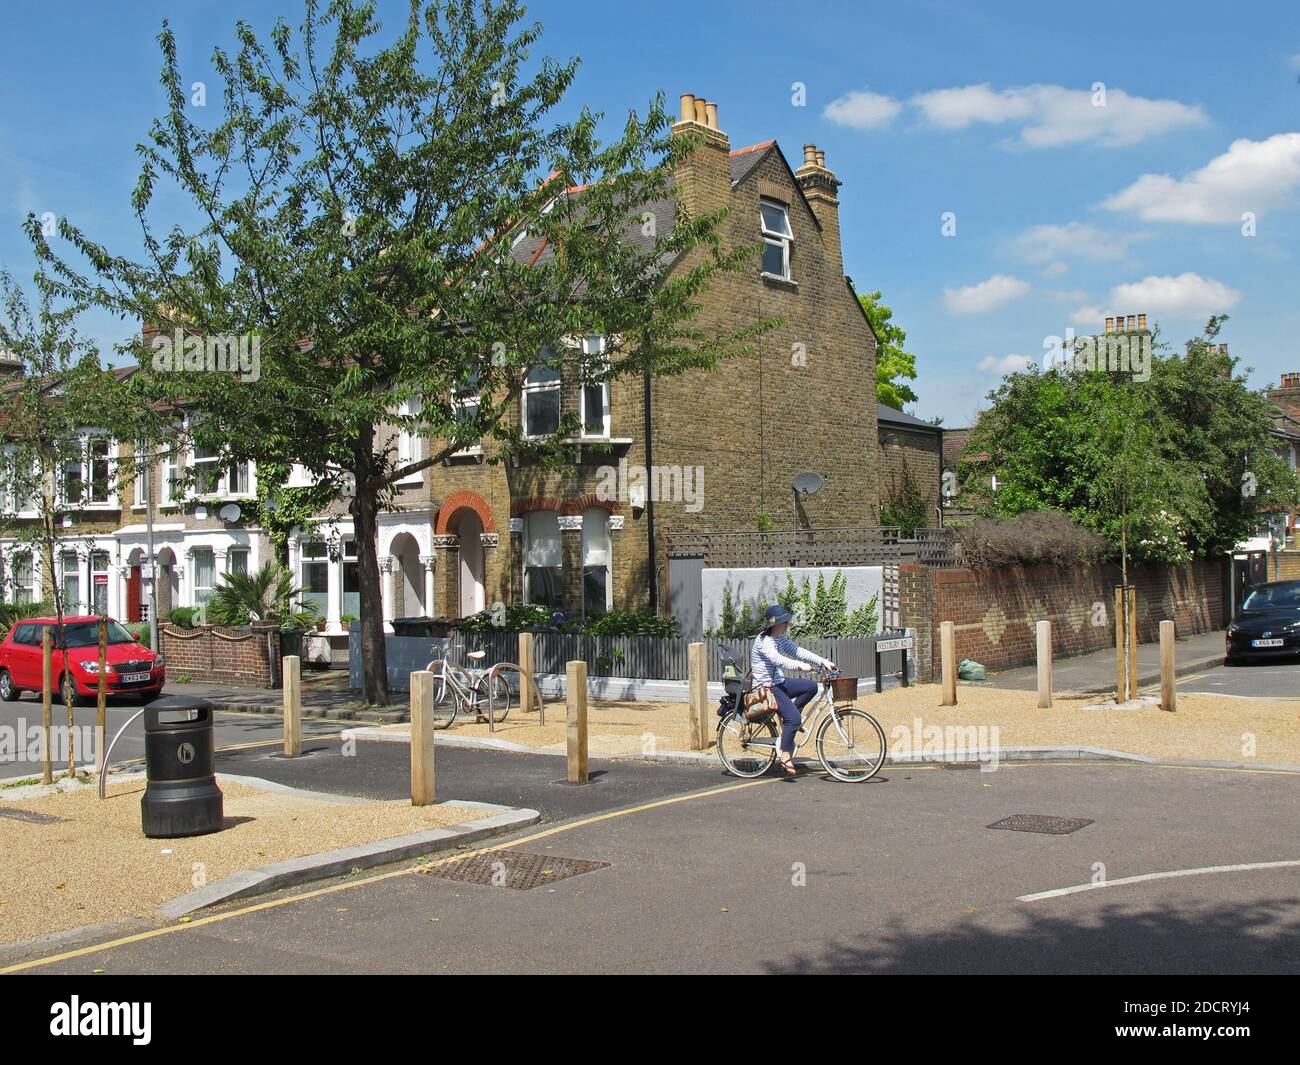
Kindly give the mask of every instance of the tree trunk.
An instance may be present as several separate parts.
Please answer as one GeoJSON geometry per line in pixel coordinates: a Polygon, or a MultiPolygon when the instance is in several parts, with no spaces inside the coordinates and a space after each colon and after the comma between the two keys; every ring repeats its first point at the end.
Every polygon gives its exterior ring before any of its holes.
{"type": "Polygon", "coordinates": [[[381,577],[377,553],[378,492],[374,481],[362,471],[357,474],[356,494],[350,506],[354,524],[359,584],[362,670],[363,674],[363,700],[370,705],[385,705],[389,702],[381,577]]]}

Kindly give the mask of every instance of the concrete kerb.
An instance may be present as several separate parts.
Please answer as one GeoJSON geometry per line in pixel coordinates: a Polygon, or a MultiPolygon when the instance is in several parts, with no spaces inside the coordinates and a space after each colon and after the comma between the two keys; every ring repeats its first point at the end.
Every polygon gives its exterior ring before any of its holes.
{"type": "MultiPolygon", "coordinates": [[[[1252,764],[1205,760],[1169,759],[1082,745],[1005,748],[996,752],[998,761],[1012,762],[1098,760],[1138,762],[1143,764],[1199,768],[1249,769],[1300,773],[1300,765],[1276,764],[1252,764]]],[[[691,751],[666,750],[650,753],[594,754],[600,761],[635,760],[656,763],[694,765],[719,763],[716,751],[695,752],[691,751]]],[[[440,745],[497,750],[565,758],[564,749],[534,747],[502,740],[484,738],[439,736],[436,741],[440,745]]],[[[903,767],[920,764],[979,765],[991,761],[994,752],[978,751],[965,758],[955,759],[923,754],[887,754],[885,764],[903,767]]],[[[367,728],[344,730],[343,737],[370,742],[409,743],[409,736],[401,732],[367,728]]],[[[814,758],[798,758],[799,763],[817,764],[814,758]]]]}
{"type": "MultiPolygon", "coordinates": [[[[206,907],[338,875],[404,860],[511,832],[539,822],[542,816],[538,810],[454,798],[450,803],[482,811],[487,816],[448,828],[439,828],[303,856],[238,872],[163,904],[157,911],[165,917],[179,917],[206,907]]],[[[262,790],[309,800],[361,805],[378,800],[301,789],[255,777],[218,772],[217,780],[241,783],[262,790]]],[[[7,798],[19,800],[74,787],[94,787],[92,782],[69,783],[69,787],[39,785],[15,789],[7,798]]],[[[146,779],[144,771],[114,775],[114,782],[130,783],[146,779]]],[[[390,805],[406,805],[406,800],[390,800],[390,805]]]]}
{"type": "MultiPolygon", "coordinates": [[[[1177,664],[1174,673],[1175,677],[1183,676],[1222,664],[1223,654],[1189,660],[1177,664]]],[[[1093,687],[1057,691],[1053,694],[1065,696],[1074,695],[1094,695],[1114,692],[1114,683],[1093,687]]],[[[1149,673],[1138,674],[1138,689],[1160,684],[1161,680],[1159,669],[1149,673]]]]}

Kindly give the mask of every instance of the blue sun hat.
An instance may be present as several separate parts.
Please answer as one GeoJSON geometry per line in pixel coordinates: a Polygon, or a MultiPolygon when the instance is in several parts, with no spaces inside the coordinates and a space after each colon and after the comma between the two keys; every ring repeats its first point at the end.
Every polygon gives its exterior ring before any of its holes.
{"type": "Polygon", "coordinates": [[[791,621],[793,615],[779,604],[767,608],[765,613],[763,626],[760,630],[760,634],[766,633],[775,625],[791,621]]]}

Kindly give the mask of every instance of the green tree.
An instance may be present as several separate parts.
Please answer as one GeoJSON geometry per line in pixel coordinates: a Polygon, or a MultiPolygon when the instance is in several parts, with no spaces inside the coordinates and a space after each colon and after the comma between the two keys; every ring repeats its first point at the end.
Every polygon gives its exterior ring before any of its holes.
{"type": "Polygon", "coordinates": [[[988,453],[988,461],[963,467],[963,485],[985,495],[984,512],[1005,518],[1027,511],[1060,511],[1105,537],[1126,569],[1128,560],[1181,563],[1193,557],[1217,557],[1256,532],[1266,508],[1293,505],[1299,486],[1295,475],[1274,452],[1268,401],[1234,372],[1238,361],[1208,347],[1223,321],[1211,318],[1204,335],[1187,341],[1184,354],[1153,353],[1149,380],[1137,380],[1132,374],[1065,367],[1011,374],[989,397],[992,403],[975,428],[968,451],[988,453]],[[997,476],[998,490],[987,492],[989,474],[997,476]]]}
{"type": "Polygon", "coordinates": [[[605,145],[595,135],[600,116],[585,109],[569,124],[547,117],[572,84],[578,64],[528,59],[541,27],[517,27],[524,11],[516,0],[411,0],[395,40],[384,46],[371,0],[307,0],[299,31],[280,20],[264,41],[245,23],[236,24],[237,51],[216,48],[212,59],[224,86],[219,120],[200,125],[216,108],[192,109],[174,35],[165,21],[160,36],[167,110],[151,129],[132,206],[140,219],[147,258],[137,264],[108,251],[65,218],[59,231],[91,264],[84,276],[28,224],[37,249],[78,297],[157,325],[184,341],[247,336],[259,339],[256,374],[200,372],[137,346],[143,367],[129,382],[145,411],[170,401],[195,410],[186,430],[196,443],[270,468],[292,457],[314,478],[321,498],[346,497],[355,529],[367,702],[388,701],[376,535],[378,515],[394,503],[396,483],[489,436],[501,445],[494,462],[525,455],[560,464],[560,440],[579,428],[571,413],[545,441],[524,441],[514,412],[529,369],[572,364],[588,380],[675,373],[742,352],[753,329],[722,336],[703,333],[691,323],[714,271],[739,268],[751,249],[722,250],[717,215],[688,217],[655,232],[641,213],[644,204],[672,195],[671,168],[696,142],[672,134],[660,97],[643,117],[630,113],[617,139],[605,145]],[[510,237],[525,230],[553,251],[530,265],[509,255],[510,237]],[[397,429],[429,442],[421,458],[398,459],[397,429]],[[161,223],[156,214],[176,202],[197,208],[198,226],[186,230],[189,209],[161,223]],[[603,354],[572,341],[592,333],[610,338],[603,354]]]}
{"type": "Polygon", "coordinates": [[[901,411],[905,404],[917,402],[918,396],[906,382],[917,378],[916,355],[905,350],[906,334],[902,327],[892,322],[892,309],[880,302],[883,294],[879,290],[869,294],[859,294],[858,298],[879,341],[876,358],[877,396],[878,402],[901,411]]]}

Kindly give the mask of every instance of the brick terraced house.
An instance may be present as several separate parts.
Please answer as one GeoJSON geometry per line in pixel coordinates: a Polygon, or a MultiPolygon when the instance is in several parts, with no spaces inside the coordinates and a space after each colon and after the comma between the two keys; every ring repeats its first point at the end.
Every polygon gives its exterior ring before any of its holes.
{"type": "MultiPolygon", "coordinates": [[[[644,206],[657,227],[671,229],[679,211],[693,215],[730,209],[721,233],[725,246],[756,248],[751,270],[715,275],[694,326],[728,333],[759,322],[778,322],[754,341],[754,354],[676,376],[583,383],[574,373],[538,368],[526,379],[516,411],[525,435],[550,436],[563,413],[577,412],[583,430],[569,441],[571,465],[563,472],[520,458],[489,464],[496,442],[487,440],[402,482],[391,510],[380,515],[378,533],[385,620],[413,615],[463,617],[498,602],[525,601],[588,614],[663,606],[665,545],[670,532],[754,531],[764,514],[776,528],[875,526],[882,486],[875,381],[876,339],[842,265],[838,181],[815,146],[806,144],[796,170],[774,140],[734,150],[718,123],[716,105],[686,94],[674,131],[694,133],[702,143],[673,173],[674,197],[644,206]],[[819,473],[826,481],[816,496],[795,497],[791,480],[804,470],[819,473]]],[[[273,551],[264,530],[247,525],[239,502],[257,497],[256,469],[212,455],[188,454],[179,463],[207,466],[202,503],[177,489],[178,469],[164,460],[153,470],[154,538],[159,561],[159,613],[207,600],[220,573],[258,567],[273,551]]],[[[289,567],[334,636],[360,611],[352,521],[342,500],[289,543],[289,567]]],[[[109,612],[132,621],[140,616],[140,565],[144,558],[144,478],[116,496],[104,517],[109,612]]],[[[512,255],[536,263],[554,251],[522,231],[512,235],[512,255]]],[[[402,462],[423,458],[431,441],[397,432],[390,440],[402,462]]],[[[86,569],[87,590],[98,586],[99,570],[86,569]]],[[[605,338],[592,336],[573,341],[601,348],[605,338]]],[[[686,269],[699,249],[668,269],[686,269]]],[[[296,470],[289,485],[306,483],[296,470]]],[[[459,401],[474,404],[472,389],[459,401]]]]}

